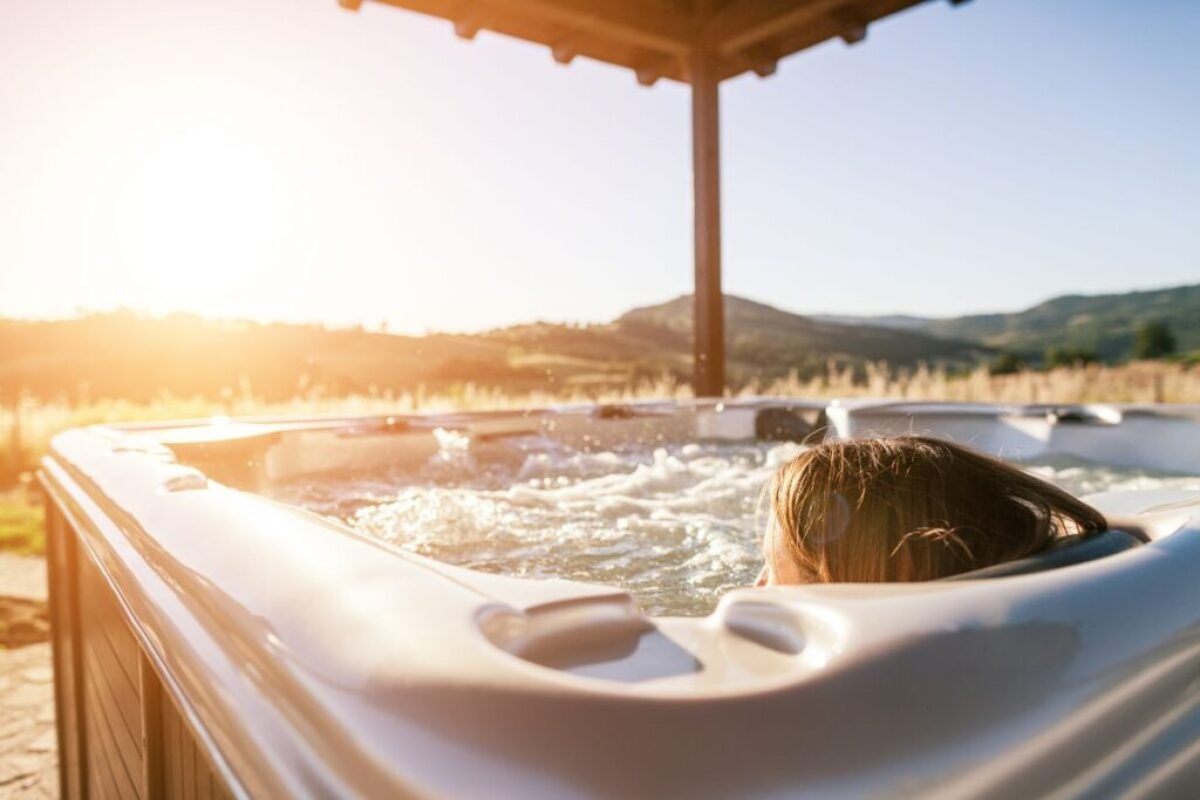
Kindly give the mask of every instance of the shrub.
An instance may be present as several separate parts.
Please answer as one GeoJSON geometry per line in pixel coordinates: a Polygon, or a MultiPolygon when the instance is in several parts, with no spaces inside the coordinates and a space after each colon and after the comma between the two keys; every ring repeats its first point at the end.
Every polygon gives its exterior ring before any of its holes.
{"type": "Polygon", "coordinates": [[[1176,340],[1169,326],[1161,320],[1152,320],[1142,324],[1137,330],[1134,345],[1134,357],[1140,359],[1157,359],[1173,354],[1176,348],[1176,340]]]}
{"type": "Polygon", "coordinates": [[[990,375],[1008,375],[1015,374],[1026,368],[1026,363],[1017,355],[1010,353],[1001,353],[989,364],[988,371],[990,375]]]}
{"type": "Polygon", "coordinates": [[[1047,349],[1044,360],[1046,368],[1051,369],[1059,367],[1066,367],[1093,364],[1099,360],[1094,350],[1086,348],[1064,346],[1062,347],[1051,347],[1047,349]]]}

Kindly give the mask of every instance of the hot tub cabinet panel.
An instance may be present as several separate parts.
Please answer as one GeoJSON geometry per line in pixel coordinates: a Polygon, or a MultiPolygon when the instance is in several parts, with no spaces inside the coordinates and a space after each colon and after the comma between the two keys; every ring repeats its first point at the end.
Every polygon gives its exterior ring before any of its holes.
{"type": "Polygon", "coordinates": [[[761,399],[382,418],[178,423],[80,429],[58,435],[43,466],[63,795],[68,798],[373,797],[870,797],[1197,796],[1200,766],[1200,491],[1123,492],[1093,498],[1114,523],[1148,540],[1132,549],[1060,569],[1006,577],[904,585],[835,585],[732,590],[708,618],[647,617],[628,593],[612,587],[481,574],[407,553],[333,522],[254,494],[277,480],[422,460],[437,452],[436,429],[456,431],[484,450],[515,436],[542,435],[599,447],[637,437],[804,440],[907,430],[954,437],[992,452],[1025,456],[1056,454],[1200,474],[1200,408],[1142,406],[969,406],[761,399]]]}
{"type": "Polygon", "coordinates": [[[146,797],[141,778],[144,760],[142,745],[142,701],[140,687],[138,648],[112,596],[94,565],[85,559],[78,568],[78,585],[80,609],[79,643],[81,654],[83,701],[82,714],[88,743],[95,757],[88,760],[87,782],[94,794],[104,797],[146,797]]]}
{"type": "Polygon", "coordinates": [[[50,611],[61,796],[69,799],[83,797],[82,775],[86,765],[82,720],[82,679],[76,643],[79,629],[76,572],[77,548],[73,534],[68,534],[62,512],[57,504],[52,501],[47,503],[45,518],[48,577],[50,585],[50,611]]]}
{"type": "Polygon", "coordinates": [[[65,494],[52,493],[47,512],[47,544],[52,596],[51,610],[61,794],[65,798],[181,798],[215,800],[232,796],[182,717],[173,699],[164,695],[162,681],[131,628],[129,618],[96,558],[63,510],[72,507],[65,494]]]}

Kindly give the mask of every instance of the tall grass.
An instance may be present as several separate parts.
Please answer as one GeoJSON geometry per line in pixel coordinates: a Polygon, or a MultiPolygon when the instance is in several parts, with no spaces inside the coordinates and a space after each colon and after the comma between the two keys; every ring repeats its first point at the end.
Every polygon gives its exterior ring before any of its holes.
{"type": "MultiPolygon", "coordinates": [[[[38,402],[29,397],[0,411],[0,486],[13,484],[20,475],[34,468],[55,432],[95,423],[237,416],[316,415],[361,415],[529,407],[578,402],[618,402],[649,398],[684,399],[692,396],[690,387],[666,377],[620,388],[569,388],[515,394],[500,388],[466,384],[444,392],[385,393],[336,397],[314,392],[283,402],[263,402],[246,390],[218,400],[164,396],[146,404],[106,399],[82,405],[38,402]]],[[[1200,366],[1161,362],[1139,362],[1120,366],[1088,365],[992,376],[983,367],[965,375],[952,375],[941,369],[894,370],[881,363],[867,368],[865,375],[830,364],[825,372],[807,380],[794,373],[781,380],[741,387],[737,396],[767,395],[816,398],[863,397],[1001,403],[1152,402],[1200,403],[1200,366]]]]}
{"type": "Polygon", "coordinates": [[[869,366],[864,377],[857,377],[852,370],[830,366],[825,373],[809,380],[799,379],[796,375],[761,386],[747,386],[740,394],[822,397],[865,397],[995,403],[1200,403],[1200,366],[1166,362],[1147,361],[1114,366],[1096,364],[1061,367],[1046,371],[1025,371],[995,376],[982,367],[964,375],[952,375],[943,370],[923,367],[914,371],[892,370],[885,364],[869,366]]]}

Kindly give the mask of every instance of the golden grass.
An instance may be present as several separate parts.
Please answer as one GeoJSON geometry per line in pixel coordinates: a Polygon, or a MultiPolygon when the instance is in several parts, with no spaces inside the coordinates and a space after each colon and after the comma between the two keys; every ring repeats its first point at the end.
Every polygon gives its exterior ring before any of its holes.
{"type": "Polygon", "coordinates": [[[1026,371],[1005,375],[992,375],[983,367],[965,375],[951,375],[940,369],[921,368],[911,372],[890,370],[886,365],[870,366],[864,379],[857,379],[851,371],[830,367],[825,374],[806,381],[793,376],[761,387],[749,386],[742,394],[824,397],[865,397],[993,403],[1200,403],[1200,366],[1166,362],[1147,361],[1115,366],[1097,364],[1055,368],[1047,371],[1026,371]]]}
{"type": "MultiPolygon", "coordinates": [[[[54,433],[73,427],[97,423],[236,416],[357,415],[534,407],[563,403],[620,402],[651,398],[684,399],[691,397],[690,386],[665,378],[620,388],[575,384],[544,391],[513,393],[497,388],[468,384],[432,395],[421,390],[395,395],[390,393],[333,397],[314,392],[283,402],[262,402],[246,390],[222,400],[164,396],[148,404],[109,399],[80,406],[28,400],[0,411],[0,482],[12,483],[22,472],[33,469],[54,433]]],[[[864,377],[832,365],[824,373],[808,380],[793,374],[785,379],[746,386],[736,393],[740,396],[766,395],[815,398],[866,397],[967,402],[1018,403],[1145,402],[1200,403],[1200,366],[1165,362],[1139,362],[1120,366],[1091,365],[992,376],[983,367],[965,375],[952,375],[940,369],[892,370],[881,364],[868,369],[864,377]]]]}
{"type": "Polygon", "coordinates": [[[23,488],[15,488],[0,493],[0,549],[23,555],[32,555],[41,554],[44,549],[44,511],[40,503],[23,488]]]}

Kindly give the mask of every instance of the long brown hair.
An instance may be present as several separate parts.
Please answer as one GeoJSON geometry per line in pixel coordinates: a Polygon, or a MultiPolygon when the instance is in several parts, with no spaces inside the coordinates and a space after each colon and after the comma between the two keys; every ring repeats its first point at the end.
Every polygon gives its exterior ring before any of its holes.
{"type": "Polygon", "coordinates": [[[807,451],[778,469],[769,488],[770,507],[782,538],[804,577],[815,582],[862,582],[931,580],[1024,557],[1046,548],[1057,536],[1098,532],[1108,528],[1103,514],[1064,491],[1014,466],[951,442],[918,435],[888,438],[828,441],[807,451]]]}

